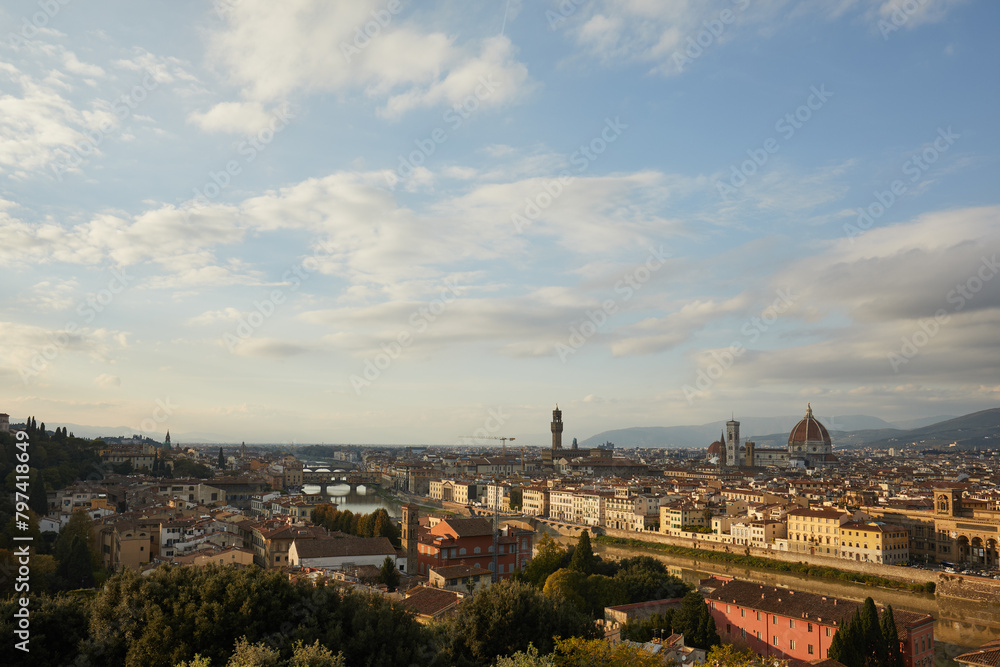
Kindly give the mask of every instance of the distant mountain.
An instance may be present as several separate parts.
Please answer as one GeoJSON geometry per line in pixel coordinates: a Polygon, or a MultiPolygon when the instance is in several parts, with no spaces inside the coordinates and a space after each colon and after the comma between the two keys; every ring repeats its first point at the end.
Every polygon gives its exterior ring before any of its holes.
{"type": "Polygon", "coordinates": [[[894,426],[899,429],[906,430],[916,429],[958,418],[954,415],[941,415],[943,416],[925,417],[907,420],[893,422],[894,426]]]}
{"type": "MultiPolygon", "coordinates": [[[[597,434],[580,442],[580,447],[591,448],[610,440],[619,447],[706,447],[719,438],[725,430],[725,420],[696,426],[652,427],[635,427],[611,430],[597,434]]],[[[786,442],[789,432],[803,418],[804,414],[795,416],[740,418],[741,439],[750,438],[761,444],[780,435],[786,442]]],[[[892,429],[893,425],[879,418],[866,415],[852,415],[828,417],[816,416],[830,431],[848,431],[866,429],[892,429]]]]}
{"type": "MultiPolygon", "coordinates": [[[[147,436],[159,442],[163,439],[165,432],[161,434],[155,433],[145,433],[134,427],[125,426],[109,427],[82,425],[69,423],[46,423],[46,430],[53,430],[58,427],[66,427],[68,431],[81,438],[94,438],[101,437],[142,435],[147,436]]],[[[231,439],[217,434],[192,432],[188,433],[171,432],[171,439],[174,444],[215,443],[228,443],[233,441],[231,439]]]]}
{"type": "MultiPolygon", "coordinates": [[[[959,417],[941,417],[939,421],[929,424],[925,423],[936,418],[922,418],[893,424],[879,418],[866,415],[826,416],[816,415],[817,419],[826,426],[836,446],[897,447],[913,443],[929,448],[947,446],[954,442],[961,448],[981,447],[1000,448],[1000,407],[959,417]],[[907,429],[900,427],[911,423],[921,425],[907,429]]],[[[719,438],[726,428],[724,420],[696,426],[652,427],[636,427],[610,430],[595,435],[580,442],[580,447],[591,448],[610,440],[618,447],[706,447],[719,438]]],[[[751,439],[760,447],[778,447],[787,444],[788,433],[803,416],[786,416],[782,417],[740,419],[742,440],[751,439]]]]}
{"type": "Polygon", "coordinates": [[[869,447],[887,447],[913,445],[924,448],[936,448],[952,446],[959,449],[984,448],[994,449],[1000,447],[1000,408],[993,408],[907,431],[896,435],[870,442],[869,447]]]}

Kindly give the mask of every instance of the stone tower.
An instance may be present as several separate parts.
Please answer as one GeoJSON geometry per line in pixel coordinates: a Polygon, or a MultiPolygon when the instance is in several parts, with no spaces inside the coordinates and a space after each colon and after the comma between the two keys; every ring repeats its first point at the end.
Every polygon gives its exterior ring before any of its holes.
{"type": "Polygon", "coordinates": [[[553,411],[553,421],[551,422],[552,442],[552,450],[562,450],[562,435],[563,429],[562,414],[557,405],[553,411]]]}
{"type": "Polygon", "coordinates": [[[739,429],[740,423],[733,418],[726,423],[727,432],[726,433],[726,458],[725,463],[729,466],[738,466],[743,463],[737,459],[740,439],[739,429]]]}
{"type": "Polygon", "coordinates": [[[417,549],[419,533],[418,506],[412,503],[408,503],[402,506],[402,545],[406,552],[407,564],[406,566],[408,574],[415,575],[419,574],[417,549]]]}

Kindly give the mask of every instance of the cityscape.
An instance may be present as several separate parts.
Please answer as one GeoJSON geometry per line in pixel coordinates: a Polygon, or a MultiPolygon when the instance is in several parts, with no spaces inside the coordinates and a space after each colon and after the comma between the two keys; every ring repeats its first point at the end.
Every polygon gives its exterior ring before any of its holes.
{"type": "Polygon", "coordinates": [[[206,667],[1000,667],[1000,241],[999,4],[986,0],[293,0],[187,0],[123,3],[11,0],[0,6],[0,596],[4,665],[206,667]]]}

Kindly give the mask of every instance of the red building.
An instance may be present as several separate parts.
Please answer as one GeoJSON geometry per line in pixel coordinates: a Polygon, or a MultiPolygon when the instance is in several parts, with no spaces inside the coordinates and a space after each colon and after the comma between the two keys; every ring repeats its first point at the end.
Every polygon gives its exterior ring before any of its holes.
{"type": "MultiPolygon", "coordinates": [[[[421,530],[417,547],[418,575],[428,575],[430,569],[457,565],[476,566],[492,572],[494,568],[494,550],[492,521],[480,517],[444,518],[427,530],[421,530]]],[[[500,530],[497,553],[497,571],[500,577],[506,579],[518,569],[522,569],[531,560],[533,532],[506,527],[500,530]]]]}
{"type": "MultiPolygon", "coordinates": [[[[710,590],[705,597],[723,642],[746,646],[760,655],[809,661],[826,659],[833,635],[863,604],[859,602],[766,586],[745,581],[714,579],[707,582],[710,590]]],[[[906,667],[931,667],[934,659],[934,618],[929,615],[893,609],[893,613],[906,667]]]]}

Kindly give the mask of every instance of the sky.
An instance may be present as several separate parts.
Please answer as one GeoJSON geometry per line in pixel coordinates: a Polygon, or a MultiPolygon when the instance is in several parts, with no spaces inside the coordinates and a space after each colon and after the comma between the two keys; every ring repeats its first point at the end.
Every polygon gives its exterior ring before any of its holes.
{"type": "Polygon", "coordinates": [[[1000,402],[1000,169],[1000,42],[1000,3],[970,0],[453,0],[263,0],[147,1],[11,0],[0,11],[0,412],[49,422],[128,427],[158,439],[166,432],[235,442],[492,444],[463,436],[519,437],[519,445],[546,445],[553,406],[562,408],[566,442],[613,428],[694,424],[741,417],[804,414],[808,401],[821,420],[855,413],[896,420],[993,408],[1000,402]]]}

